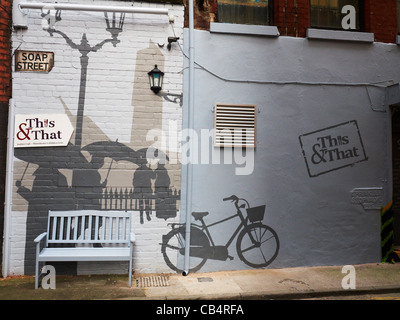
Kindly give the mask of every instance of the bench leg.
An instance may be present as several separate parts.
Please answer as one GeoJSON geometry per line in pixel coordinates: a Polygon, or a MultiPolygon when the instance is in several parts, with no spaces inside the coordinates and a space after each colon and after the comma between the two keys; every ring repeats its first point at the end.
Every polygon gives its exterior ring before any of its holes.
{"type": "Polygon", "coordinates": [[[129,262],[129,287],[131,287],[132,283],[132,256],[129,262]]]}
{"type": "Polygon", "coordinates": [[[35,289],[38,289],[39,277],[39,262],[36,258],[35,273],[35,289]]]}

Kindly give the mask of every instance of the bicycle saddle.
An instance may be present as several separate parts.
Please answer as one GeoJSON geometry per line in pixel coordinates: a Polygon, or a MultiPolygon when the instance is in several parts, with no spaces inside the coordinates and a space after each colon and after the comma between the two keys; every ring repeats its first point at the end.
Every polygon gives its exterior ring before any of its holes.
{"type": "Polygon", "coordinates": [[[208,212],[192,212],[192,216],[193,216],[195,220],[198,220],[208,215],[210,213],[208,212]]]}

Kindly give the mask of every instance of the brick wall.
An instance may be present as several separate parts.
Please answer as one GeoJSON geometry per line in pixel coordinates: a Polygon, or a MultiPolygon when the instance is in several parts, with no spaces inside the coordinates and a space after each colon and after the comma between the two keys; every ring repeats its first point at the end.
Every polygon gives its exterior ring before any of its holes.
{"type": "Polygon", "coordinates": [[[306,34],[306,30],[309,26],[309,18],[310,14],[309,1],[305,0],[274,0],[274,23],[278,28],[281,35],[287,36],[304,37],[306,34]]]}
{"type": "Polygon", "coordinates": [[[11,43],[10,39],[11,35],[11,1],[7,1],[1,0],[0,3],[0,205],[0,242],[2,243],[3,236],[4,208],[5,182],[7,139],[7,131],[8,109],[9,100],[11,97],[11,60],[10,47],[11,43]]]}
{"type": "Polygon", "coordinates": [[[0,103],[8,103],[8,101],[11,96],[11,74],[10,76],[11,66],[10,46],[11,44],[10,40],[11,32],[11,1],[7,1],[1,0],[0,3],[0,68],[0,103]]]}
{"type": "MultiPolygon", "coordinates": [[[[365,0],[364,11],[364,28],[366,32],[373,32],[375,35],[375,41],[380,42],[395,43],[395,38],[397,34],[397,9],[396,0],[385,0],[381,1],[365,0]]],[[[273,0],[273,24],[278,27],[280,34],[283,36],[306,37],[306,29],[310,27],[310,0],[273,0]]],[[[194,2],[194,24],[196,29],[209,30],[209,23],[218,20],[217,0],[199,0],[194,2]]],[[[186,10],[185,15],[185,27],[188,27],[187,4],[185,0],[185,6],[186,10]]]]}
{"type": "Polygon", "coordinates": [[[375,37],[375,41],[380,42],[390,43],[394,43],[396,39],[397,31],[397,23],[398,25],[397,16],[397,5],[396,0],[384,0],[380,1],[366,0],[365,3],[365,11],[364,15],[365,23],[365,31],[374,33],[375,37]]]}
{"type": "MultiPolygon", "coordinates": [[[[34,259],[33,238],[45,230],[48,210],[127,210],[133,213],[133,229],[138,238],[134,250],[134,268],[136,272],[165,272],[170,271],[163,258],[160,244],[163,235],[169,231],[168,223],[179,221],[180,164],[173,160],[166,143],[157,145],[156,141],[168,140],[175,133],[168,128],[175,125],[179,129],[182,124],[182,109],[179,103],[154,94],[150,89],[147,73],[153,69],[155,64],[165,73],[163,89],[176,95],[183,92],[183,56],[178,44],[174,43],[169,51],[167,38],[171,36],[183,37],[183,6],[179,4],[148,2],[134,4],[154,8],[168,8],[170,15],[174,16],[174,23],[170,23],[167,15],[156,15],[126,14],[123,29],[118,36],[118,42],[113,44],[102,12],[61,11],[61,20],[55,23],[55,33],[43,30],[40,10],[30,10],[27,30],[13,31],[13,49],[54,52],[54,66],[50,73],[13,72],[13,93],[15,98],[16,114],[41,114],[66,113],[75,130],[68,147],[44,148],[15,148],[15,155],[18,160],[14,162],[13,198],[10,263],[10,274],[32,274],[34,259]],[[157,147],[161,151],[154,156],[146,155],[146,148],[157,147]],[[163,152],[167,153],[169,159],[164,166],[158,164],[163,152]],[[79,144],[76,131],[82,121],[82,138],[79,144]],[[140,213],[142,205],[149,206],[148,215],[144,212],[140,213]],[[112,148],[92,144],[104,143],[112,148]],[[78,116],[82,108],[84,117],[78,116]]],[[[99,267],[97,263],[80,264],[66,267],[80,273],[126,272],[119,264],[107,263],[99,267]]],[[[132,4],[122,1],[106,1],[104,5],[123,6],[132,4]]],[[[82,0],[78,3],[93,4],[88,0],[82,0]]]]}

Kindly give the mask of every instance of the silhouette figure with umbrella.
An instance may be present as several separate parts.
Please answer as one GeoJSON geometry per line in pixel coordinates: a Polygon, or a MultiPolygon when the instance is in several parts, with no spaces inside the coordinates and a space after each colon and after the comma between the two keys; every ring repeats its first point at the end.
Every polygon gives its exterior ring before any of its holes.
{"type": "MultiPolygon", "coordinates": [[[[72,145],[63,148],[16,148],[14,152],[15,157],[27,162],[24,172],[20,180],[16,181],[17,193],[28,202],[28,206],[26,224],[26,237],[24,267],[24,274],[34,274],[35,270],[34,264],[35,260],[36,248],[33,240],[39,234],[46,231],[47,227],[47,219],[49,210],[73,210],[75,207],[75,192],[68,186],[66,177],[58,169],[68,169],[71,165],[71,156],[75,159],[74,164],[83,163],[87,160],[79,156],[79,149],[72,145]],[[34,178],[31,190],[22,185],[26,170],[31,163],[35,164],[37,168],[33,174],[34,178]]],[[[76,263],[72,263],[64,268],[60,266],[56,269],[61,273],[73,273],[76,268],[76,263]]]]}

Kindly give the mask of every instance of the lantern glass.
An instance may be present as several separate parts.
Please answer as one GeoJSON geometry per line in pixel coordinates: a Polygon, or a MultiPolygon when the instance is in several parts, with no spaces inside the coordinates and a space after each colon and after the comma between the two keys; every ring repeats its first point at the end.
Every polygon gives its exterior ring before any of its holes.
{"type": "Polygon", "coordinates": [[[155,67],[152,71],[148,72],[150,85],[152,91],[156,93],[157,93],[162,89],[163,79],[164,73],[156,67],[158,66],[156,64],[155,67]]]}

